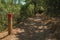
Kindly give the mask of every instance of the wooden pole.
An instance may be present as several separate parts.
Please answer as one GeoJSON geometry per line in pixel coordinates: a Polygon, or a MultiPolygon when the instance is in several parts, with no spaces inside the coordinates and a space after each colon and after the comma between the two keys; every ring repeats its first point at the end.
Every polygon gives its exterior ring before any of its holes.
{"type": "Polygon", "coordinates": [[[8,33],[9,35],[12,34],[12,14],[9,13],[8,16],[8,33]]]}

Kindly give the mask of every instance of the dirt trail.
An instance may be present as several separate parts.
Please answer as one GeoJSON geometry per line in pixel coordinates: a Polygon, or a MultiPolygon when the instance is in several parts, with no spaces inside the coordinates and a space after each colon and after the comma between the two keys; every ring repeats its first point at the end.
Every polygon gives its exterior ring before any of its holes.
{"type": "Polygon", "coordinates": [[[49,28],[50,23],[51,25],[51,21],[56,22],[57,22],[54,18],[52,19],[46,16],[41,15],[43,16],[40,15],[40,14],[37,14],[37,16],[29,18],[24,22],[21,22],[15,26],[17,28],[13,29],[13,31],[12,35],[8,35],[8,32],[7,31],[0,33],[0,40],[56,40],[54,36],[52,35],[50,30],[48,30],[49,28]],[[49,25],[48,26],[48,24],[49,24],[49,25]]]}

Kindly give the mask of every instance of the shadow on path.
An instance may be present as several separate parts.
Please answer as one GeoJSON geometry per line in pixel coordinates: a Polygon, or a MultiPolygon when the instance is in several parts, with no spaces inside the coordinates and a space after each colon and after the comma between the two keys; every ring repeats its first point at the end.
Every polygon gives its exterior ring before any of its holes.
{"type": "Polygon", "coordinates": [[[22,28],[20,29],[24,29],[24,32],[16,34],[16,37],[20,39],[18,40],[45,40],[51,39],[52,40],[53,39],[54,40],[54,36],[51,32],[51,30],[48,30],[48,26],[47,26],[42,23],[41,24],[41,20],[40,22],[36,21],[28,21],[23,23],[18,25],[17,27],[22,28]],[[48,38],[49,39],[47,39],[47,38],[48,38]]]}

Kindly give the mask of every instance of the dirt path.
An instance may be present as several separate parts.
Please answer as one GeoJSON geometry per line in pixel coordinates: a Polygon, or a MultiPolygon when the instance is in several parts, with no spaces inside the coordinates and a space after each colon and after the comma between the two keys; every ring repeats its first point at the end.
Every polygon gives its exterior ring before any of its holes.
{"type": "Polygon", "coordinates": [[[12,35],[8,35],[8,32],[7,31],[0,33],[0,40],[56,40],[54,36],[53,38],[53,34],[52,36],[50,29],[48,32],[49,26],[47,26],[47,24],[51,24],[51,19],[54,23],[55,21],[55,19],[52,20],[52,19],[45,16],[42,16],[42,18],[39,14],[35,17],[29,18],[24,22],[22,22],[14,27],[16,27],[17,28],[13,29],[13,34],[12,35]]]}

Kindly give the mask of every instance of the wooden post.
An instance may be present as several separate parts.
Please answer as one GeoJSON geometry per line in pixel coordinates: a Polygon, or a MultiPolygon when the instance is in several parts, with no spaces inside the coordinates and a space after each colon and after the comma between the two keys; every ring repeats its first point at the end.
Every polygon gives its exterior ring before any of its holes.
{"type": "Polygon", "coordinates": [[[8,16],[8,33],[9,35],[12,34],[12,14],[9,13],[8,16]]]}

